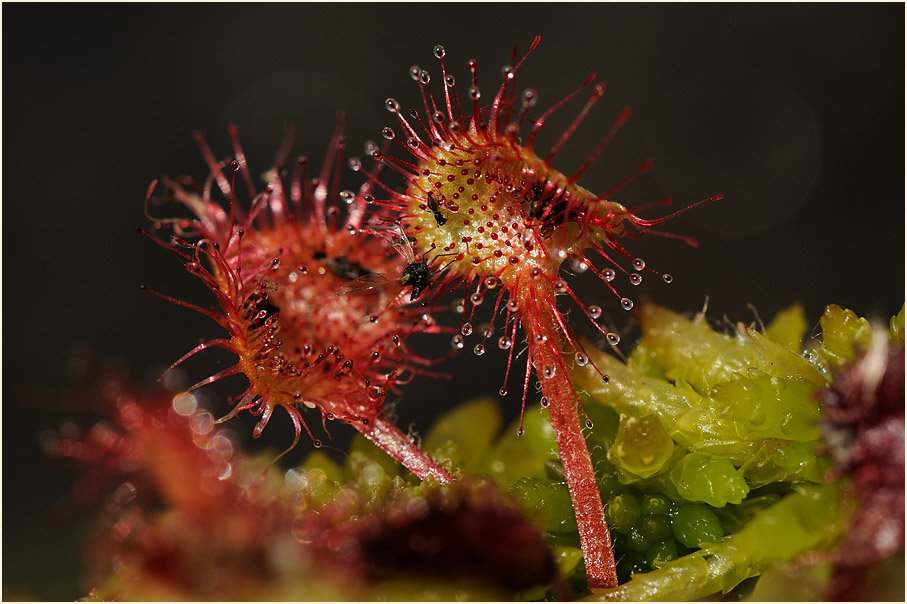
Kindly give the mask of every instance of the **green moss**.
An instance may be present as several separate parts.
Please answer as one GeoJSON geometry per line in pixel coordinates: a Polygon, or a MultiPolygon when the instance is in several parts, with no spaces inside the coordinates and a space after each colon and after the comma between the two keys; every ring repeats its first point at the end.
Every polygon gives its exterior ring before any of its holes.
{"type": "MultiPolygon", "coordinates": [[[[738,324],[731,334],[713,331],[702,314],[691,319],[651,304],[641,307],[642,339],[625,362],[586,345],[595,364],[612,379],[605,385],[592,367],[576,368],[573,375],[584,410],[595,426],[586,432],[622,581],[629,581],[615,590],[594,593],[600,599],[691,599],[728,590],[776,562],[793,559],[798,553],[832,544],[848,518],[836,486],[821,484],[826,464],[816,453],[821,441],[817,424],[821,414],[818,393],[834,375],[826,370],[855,356],[865,344],[868,323],[849,311],[830,306],[823,317],[823,346],[817,353],[800,355],[807,326],[801,305],[780,312],[763,332],[738,324]]],[[[547,532],[558,564],[571,586],[582,585],[583,568],[576,523],[547,411],[534,404],[526,408],[521,437],[517,420],[500,432],[501,414],[495,400],[481,399],[462,405],[441,417],[422,442],[432,456],[465,474],[486,474],[547,532]]],[[[407,484],[397,475],[398,467],[361,439],[355,442],[341,476],[358,490],[364,505],[389,497],[418,496],[425,485],[407,484]]],[[[341,485],[330,482],[340,472],[336,464],[313,456],[305,465],[309,473],[305,495],[313,502],[329,500],[341,485]],[[325,465],[324,473],[312,469],[317,460],[325,465]]],[[[890,323],[891,339],[903,339],[904,308],[890,323]]],[[[538,588],[521,596],[539,598],[563,595],[538,588]]]]}
{"type": "Polygon", "coordinates": [[[837,368],[856,359],[858,352],[867,350],[871,340],[872,334],[871,326],[868,320],[857,316],[853,311],[842,308],[836,305],[828,305],[820,320],[820,324],[822,328],[822,356],[831,368],[837,368]]]}
{"type": "Polygon", "coordinates": [[[802,341],[808,327],[807,320],[804,313],[803,304],[795,303],[788,308],[779,312],[765,329],[765,337],[793,352],[798,353],[802,350],[802,341]]]}

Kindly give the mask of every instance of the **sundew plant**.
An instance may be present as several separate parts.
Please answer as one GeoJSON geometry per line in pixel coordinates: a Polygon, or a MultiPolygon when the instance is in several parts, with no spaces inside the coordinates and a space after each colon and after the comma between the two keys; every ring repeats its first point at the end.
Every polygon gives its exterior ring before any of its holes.
{"type": "Polygon", "coordinates": [[[271,166],[250,165],[235,126],[229,129],[230,149],[216,149],[195,135],[208,174],[155,180],[147,192],[145,236],[174,255],[211,294],[208,300],[178,300],[154,283],[144,288],[160,298],[206,316],[219,332],[176,357],[163,377],[214,347],[228,352],[233,362],[178,389],[102,388],[110,418],[84,434],[46,440],[49,452],[85,461],[90,488],[110,493],[89,542],[94,599],[355,600],[503,599],[690,600],[711,597],[854,599],[893,593],[877,587],[887,568],[904,562],[904,308],[884,324],[829,303],[816,338],[797,300],[766,323],[746,324],[659,306],[634,293],[652,284],[670,289],[669,258],[648,258],[645,243],[656,236],[695,248],[697,241],[671,229],[671,220],[685,211],[708,212],[721,193],[668,208],[672,199],[627,201],[623,186],[652,167],[648,160],[604,192],[585,189],[583,180],[607,155],[631,111],[620,111],[579,166],[560,165],[558,156],[605,93],[605,84],[586,74],[548,106],[520,81],[520,69],[545,49],[537,36],[494,77],[474,60],[453,62],[442,45],[429,50],[429,67],[411,66],[413,90],[385,99],[390,121],[378,142],[346,140],[341,113],[321,163],[293,155],[290,129],[271,166]],[[491,346],[506,352],[498,398],[481,391],[428,426],[397,426],[391,401],[407,397],[407,384],[417,375],[444,383],[446,362],[454,353],[484,356],[491,346]],[[315,448],[301,464],[283,467],[280,450],[254,454],[241,451],[227,429],[242,414],[256,415],[255,438],[275,422],[289,421],[296,436],[285,446],[315,448]],[[337,422],[359,433],[340,459],[321,450],[337,422]],[[562,111],[574,116],[549,149],[537,148],[539,133],[562,111]],[[599,319],[622,315],[642,332],[634,343],[599,319]],[[228,397],[204,394],[210,383],[243,383],[228,397]],[[576,280],[591,280],[602,294],[588,300],[573,288],[576,280]],[[519,419],[504,427],[502,406],[519,406],[519,419]],[[511,371],[521,374],[521,392],[506,392],[511,371]]]}

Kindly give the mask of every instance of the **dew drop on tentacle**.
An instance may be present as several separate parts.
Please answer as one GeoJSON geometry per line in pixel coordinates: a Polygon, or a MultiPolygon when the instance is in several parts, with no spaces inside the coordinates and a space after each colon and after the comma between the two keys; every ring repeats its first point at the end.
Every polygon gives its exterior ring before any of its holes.
{"type": "Polygon", "coordinates": [[[484,300],[482,293],[476,292],[470,295],[470,300],[474,306],[481,305],[484,300]]]}
{"type": "Polygon", "coordinates": [[[415,81],[419,81],[420,71],[421,73],[421,68],[417,65],[412,65],[409,71],[410,73],[410,77],[415,81]]]}
{"type": "Polygon", "coordinates": [[[620,302],[623,309],[628,311],[632,309],[634,305],[633,301],[631,299],[627,298],[622,298],[620,302]]]}
{"type": "Polygon", "coordinates": [[[637,286],[641,284],[643,279],[641,275],[637,273],[633,273],[628,276],[632,285],[637,286]]]}
{"type": "Polygon", "coordinates": [[[498,347],[502,350],[509,350],[512,346],[512,341],[509,337],[503,336],[498,340],[498,347]]]}
{"type": "Polygon", "coordinates": [[[394,130],[390,127],[386,127],[382,129],[382,136],[388,140],[394,140],[395,136],[394,130]]]}
{"type": "Polygon", "coordinates": [[[396,99],[388,97],[385,102],[386,109],[390,112],[395,113],[399,112],[400,106],[396,99]]]}
{"type": "Polygon", "coordinates": [[[536,90],[531,88],[528,88],[523,91],[522,96],[522,106],[525,108],[529,108],[534,107],[538,100],[538,94],[536,90]]]}
{"type": "Polygon", "coordinates": [[[587,308],[587,314],[592,320],[596,320],[601,317],[602,313],[602,308],[597,305],[592,305],[587,308]]]}
{"type": "Polygon", "coordinates": [[[543,370],[543,377],[549,379],[553,378],[556,374],[556,368],[553,366],[546,366],[543,370]]]}
{"type": "Polygon", "coordinates": [[[588,359],[584,354],[580,353],[576,353],[575,359],[578,366],[583,366],[587,365],[588,361],[588,359]]]}
{"type": "Polygon", "coordinates": [[[646,265],[646,264],[644,260],[640,258],[636,258],[633,262],[634,266],[636,270],[641,270],[645,269],[646,265]]]}
{"type": "Polygon", "coordinates": [[[616,273],[612,268],[607,268],[602,271],[602,276],[604,277],[605,281],[609,282],[613,281],[616,277],[616,273]]]}
{"type": "Polygon", "coordinates": [[[436,58],[440,59],[444,58],[445,54],[445,48],[441,45],[436,45],[433,49],[433,53],[436,58]]]}
{"type": "Polygon", "coordinates": [[[666,273],[662,275],[662,278],[664,282],[669,284],[673,282],[673,276],[670,274],[666,273]]]}
{"type": "Polygon", "coordinates": [[[571,259],[571,268],[575,273],[580,274],[586,272],[588,269],[588,264],[584,261],[577,259],[571,259]]]}
{"type": "Polygon", "coordinates": [[[508,389],[507,391],[506,387],[502,387],[499,389],[499,393],[502,397],[507,395],[508,393],[508,389]]]}
{"type": "Polygon", "coordinates": [[[468,336],[472,334],[473,332],[473,326],[468,321],[461,326],[460,331],[463,336],[468,336]]]}
{"type": "Polygon", "coordinates": [[[615,346],[620,343],[620,336],[614,332],[610,332],[606,334],[607,341],[610,345],[615,346]]]}
{"type": "Polygon", "coordinates": [[[485,347],[483,344],[479,343],[474,347],[473,351],[476,356],[480,356],[484,355],[485,351],[485,347]]]}
{"type": "Polygon", "coordinates": [[[489,276],[484,279],[484,284],[486,288],[490,290],[494,289],[498,287],[498,279],[492,276],[489,276]]]}
{"type": "Polygon", "coordinates": [[[348,190],[344,190],[339,193],[340,198],[344,201],[344,203],[348,205],[352,205],[355,199],[355,195],[352,191],[348,190]]]}
{"type": "Polygon", "coordinates": [[[512,313],[516,312],[519,308],[519,304],[517,300],[512,299],[508,301],[507,306],[508,311],[512,313]]]}
{"type": "Polygon", "coordinates": [[[462,349],[464,346],[464,338],[460,335],[454,335],[451,340],[451,344],[452,348],[457,349],[462,349]]]}
{"type": "Polygon", "coordinates": [[[555,281],[554,287],[557,294],[563,294],[568,291],[568,287],[566,282],[562,280],[555,281]]]}
{"type": "Polygon", "coordinates": [[[550,403],[547,397],[542,397],[540,401],[540,404],[542,408],[546,408],[548,407],[550,403]]]}

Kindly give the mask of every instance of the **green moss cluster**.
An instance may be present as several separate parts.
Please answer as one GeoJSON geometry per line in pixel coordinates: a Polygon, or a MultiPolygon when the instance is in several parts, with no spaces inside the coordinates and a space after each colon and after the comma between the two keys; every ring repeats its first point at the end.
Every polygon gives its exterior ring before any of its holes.
{"type": "MultiPolygon", "coordinates": [[[[728,591],[780,561],[790,560],[804,552],[829,546],[842,534],[852,508],[836,485],[822,481],[828,465],[819,454],[821,409],[817,393],[834,380],[834,368],[854,359],[867,345],[869,322],[839,307],[829,305],[821,320],[823,340],[803,342],[808,324],[799,305],[782,312],[762,331],[739,324],[729,333],[713,330],[702,314],[691,318],[647,304],[637,313],[644,335],[625,363],[605,353],[593,354],[593,361],[612,379],[607,385],[588,367],[576,367],[573,373],[584,411],[594,426],[586,432],[615,549],[621,587],[593,594],[594,599],[692,599],[728,591]]],[[[502,418],[497,402],[486,398],[465,403],[441,418],[422,440],[422,447],[443,466],[460,475],[485,475],[510,494],[545,531],[559,568],[574,596],[586,594],[577,527],[546,408],[527,408],[520,437],[516,421],[501,432],[502,418]]],[[[317,453],[306,463],[309,475],[333,480],[335,497],[342,489],[341,480],[365,494],[364,503],[386,499],[387,488],[404,488],[396,467],[377,450],[367,450],[365,441],[356,441],[343,468],[317,453]]],[[[890,322],[891,341],[903,342],[904,309],[890,322]]],[[[310,488],[312,502],[321,497],[318,477],[310,488]]],[[[545,589],[536,589],[525,597],[545,598],[545,589]]],[[[414,492],[422,487],[412,482],[405,488],[414,492]]],[[[548,590],[547,597],[564,595],[548,590]]]]}

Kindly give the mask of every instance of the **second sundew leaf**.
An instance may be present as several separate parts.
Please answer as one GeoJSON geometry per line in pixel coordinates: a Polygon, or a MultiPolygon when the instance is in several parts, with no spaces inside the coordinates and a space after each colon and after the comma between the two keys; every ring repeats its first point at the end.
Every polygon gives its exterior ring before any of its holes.
{"type": "Polygon", "coordinates": [[[428,432],[422,442],[422,449],[443,463],[442,457],[448,457],[453,467],[468,471],[475,471],[480,459],[484,458],[494,438],[500,430],[502,419],[500,409],[496,401],[490,398],[481,398],[457,406],[439,418],[428,432]]]}

